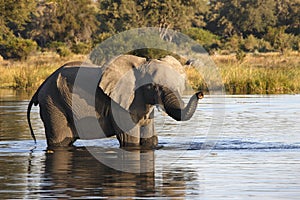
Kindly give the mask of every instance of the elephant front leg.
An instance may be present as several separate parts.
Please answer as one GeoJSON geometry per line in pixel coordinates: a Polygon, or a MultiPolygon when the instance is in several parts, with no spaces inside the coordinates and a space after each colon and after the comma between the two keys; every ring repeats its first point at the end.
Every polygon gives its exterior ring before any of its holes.
{"type": "Polygon", "coordinates": [[[158,138],[154,129],[154,120],[150,120],[153,121],[149,124],[145,126],[141,126],[140,131],[141,132],[140,145],[147,148],[155,148],[158,144],[158,138]]]}
{"type": "Polygon", "coordinates": [[[132,147],[139,146],[140,144],[140,130],[139,126],[135,126],[135,127],[125,133],[125,132],[118,133],[117,136],[118,142],[119,140],[120,147],[132,147]]]}
{"type": "Polygon", "coordinates": [[[157,135],[155,131],[154,124],[154,110],[153,110],[145,121],[146,122],[145,125],[141,126],[140,129],[140,145],[147,148],[155,148],[158,144],[158,139],[157,135]]]}

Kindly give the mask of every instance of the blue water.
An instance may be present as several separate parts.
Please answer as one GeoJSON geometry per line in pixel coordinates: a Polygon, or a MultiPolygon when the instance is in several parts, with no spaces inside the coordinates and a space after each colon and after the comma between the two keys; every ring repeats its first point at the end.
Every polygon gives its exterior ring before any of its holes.
{"type": "Polygon", "coordinates": [[[224,199],[300,199],[300,95],[256,96],[226,96],[222,106],[213,96],[207,96],[200,102],[194,117],[189,121],[183,123],[174,121],[160,112],[156,112],[156,128],[159,135],[159,144],[164,147],[156,150],[144,152],[136,151],[130,155],[136,159],[129,165],[136,173],[129,173],[125,171],[120,171],[100,162],[92,153],[99,152],[106,152],[113,158],[124,154],[119,154],[118,141],[114,138],[76,142],[76,147],[68,149],[60,149],[53,152],[47,152],[43,126],[38,113],[38,108],[34,107],[32,111],[32,122],[38,141],[35,147],[27,127],[26,112],[28,101],[28,96],[22,97],[12,91],[1,92],[0,112],[0,199],[72,198],[79,199],[95,198],[126,199],[224,199]]]}

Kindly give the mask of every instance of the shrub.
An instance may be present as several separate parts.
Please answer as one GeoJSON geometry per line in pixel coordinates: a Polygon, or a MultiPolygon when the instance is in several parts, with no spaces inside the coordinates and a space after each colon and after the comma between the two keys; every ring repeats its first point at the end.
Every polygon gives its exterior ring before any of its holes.
{"type": "Polygon", "coordinates": [[[252,34],[248,36],[244,41],[243,46],[246,51],[255,52],[253,51],[258,50],[259,42],[260,41],[256,38],[255,38],[252,34]]]}
{"type": "Polygon", "coordinates": [[[65,46],[61,46],[57,48],[56,51],[61,57],[66,57],[72,54],[71,53],[71,52],[69,48],[65,46]]]}
{"type": "Polygon", "coordinates": [[[243,50],[239,49],[236,53],[236,59],[240,62],[244,61],[244,60],[246,56],[246,54],[243,50]]]}
{"type": "Polygon", "coordinates": [[[299,39],[295,36],[294,35],[285,33],[286,27],[281,27],[277,28],[269,27],[264,39],[270,42],[274,49],[278,50],[282,53],[283,53],[287,50],[297,50],[297,44],[299,41],[299,39]]]}
{"type": "Polygon", "coordinates": [[[107,39],[112,36],[112,34],[107,32],[102,32],[104,33],[101,33],[94,38],[93,42],[93,46],[95,46],[107,39]]]}
{"type": "Polygon", "coordinates": [[[224,49],[229,51],[232,52],[236,52],[240,49],[241,49],[243,42],[242,38],[241,37],[237,35],[233,35],[232,37],[227,40],[227,42],[225,42],[224,47],[224,49]]]}
{"type": "Polygon", "coordinates": [[[258,51],[261,52],[269,52],[273,50],[273,48],[269,42],[263,39],[260,39],[258,42],[258,51]]]}
{"type": "Polygon", "coordinates": [[[72,45],[71,50],[73,53],[78,54],[88,54],[91,50],[91,45],[89,44],[84,43],[80,42],[76,44],[74,44],[72,45]]]}
{"type": "Polygon", "coordinates": [[[10,37],[9,37],[0,41],[0,53],[3,58],[8,59],[12,58],[14,59],[18,59],[22,60],[27,58],[32,52],[36,51],[37,47],[37,46],[36,42],[29,39],[18,38],[13,36],[12,36],[10,37]]]}
{"type": "Polygon", "coordinates": [[[54,41],[50,43],[46,46],[50,49],[48,50],[55,51],[60,47],[63,46],[66,46],[66,44],[62,42],[56,41],[54,41]]]}
{"type": "Polygon", "coordinates": [[[54,41],[56,42],[51,42],[48,46],[48,48],[52,51],[54,51],[62,57],[66,57],[70,55],[71,55],[71,51],[67,46],[65,43],[61,42],[54,41]]]}
{"type": "Polygon", "coordinates": [[[215,35],[209,31],[199,28],[191,28],[186,30],[185,29],[184,33],[193,39],[201,44],[204,48],[208,50],[213,49],[217,49],[220,45],[220,40],[219,36],[215,35]]]}

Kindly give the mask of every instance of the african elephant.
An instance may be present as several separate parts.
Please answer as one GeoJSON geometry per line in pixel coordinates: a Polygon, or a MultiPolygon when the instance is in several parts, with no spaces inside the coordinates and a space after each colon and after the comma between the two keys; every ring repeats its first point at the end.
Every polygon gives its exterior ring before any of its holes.
{"type": "Polygon", "coordinates": [[[155,147],[158,143],[157,135],[154,129],[154,105],[158,105],[171,117],[176,120],[181,121],[189,120],[192,116],[196,109],[198,102],[203,96],[202,92],[198,92],[193,95],[185,107],[180,95],[184,88],[185,80],[184,68],[178,60],[171,56],[167,56],[163,58],[147,60],[144,58],[131,55],[122,55],[99,67],[91,64],[79,62],[71,62],[64,65],[47,78],[34,94],[28,106],[27,117],[31,133],[35,141],[35,138],[30,121],[30,112],[32,105],[39,105],[40,109],[40,116],[44,124],[48,147],[59,146],[71,146],[76,139],[91,139],[105,137],[116,136],[121,147],[136,146],[155,147]],[[81,77],[81,81],[77,80],[81,77]]]}

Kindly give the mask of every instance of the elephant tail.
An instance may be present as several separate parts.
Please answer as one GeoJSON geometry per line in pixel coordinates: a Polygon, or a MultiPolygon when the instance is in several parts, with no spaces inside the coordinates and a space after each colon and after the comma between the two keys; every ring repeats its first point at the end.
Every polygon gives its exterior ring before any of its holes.
{"type": "Polygon", "coordinates": [[[38,94],[38,90],[34,95],[30,101],[28,105],[27,112],[27,119],[31,134],[32,137],[36,145],[36,138],[34,134],[30,119],[30,114],[33,103],[35,106],[38,105],[39,101],[38,103],[38,97],[37,99],[38,94]]]}

